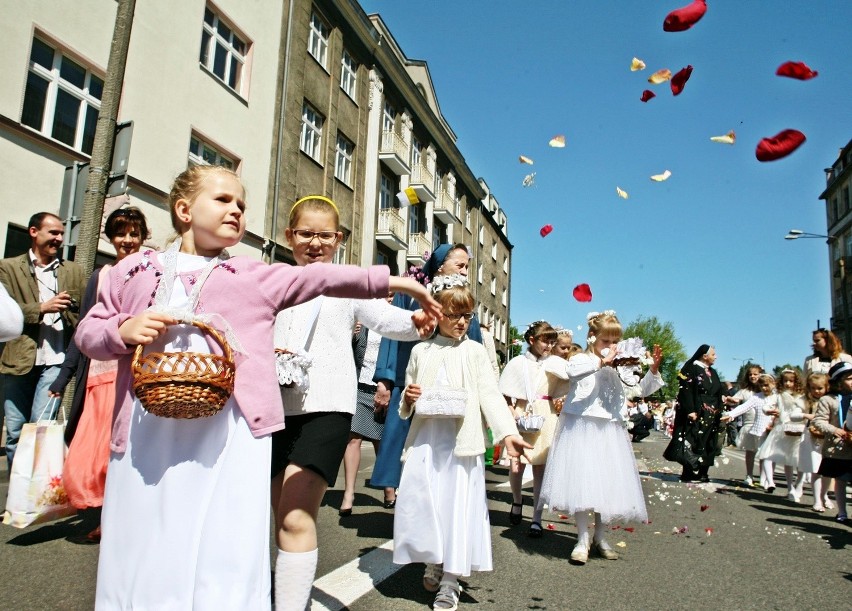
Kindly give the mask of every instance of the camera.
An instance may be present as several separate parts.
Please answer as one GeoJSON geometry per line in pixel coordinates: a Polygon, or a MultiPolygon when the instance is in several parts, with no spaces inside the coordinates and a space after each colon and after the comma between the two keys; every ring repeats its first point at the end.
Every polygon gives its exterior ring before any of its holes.
{"type": "Polygon", "coordinates": [[[75,313],[79,313],[80,307],[79,303],[74,298],[70,298],[70,303],[67,309],[70,312],[75,313]]]}

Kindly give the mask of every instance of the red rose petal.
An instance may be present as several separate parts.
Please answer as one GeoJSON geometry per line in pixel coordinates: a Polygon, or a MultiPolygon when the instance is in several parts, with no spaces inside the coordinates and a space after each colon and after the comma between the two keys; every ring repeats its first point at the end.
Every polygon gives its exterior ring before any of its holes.
{"type": "Polygon", "coordinates": [[[709,505],[702,505],[701,504],[700,511],[704,512],[705,511],[709,508],[709,505]]]}
{"type": "Polygon", "coordinates": [[[624,529],[622,530],[632,533],[636,530],[635,529],[634,527],[624,527],[624,529]]]}
{"type": "Polygon", "coordinates": [[[558,516],[560,520],[565,520],[569,519],[568,515],[560,514],[558,516]]]}
{"type": "Polygon", "coordinates": [[[540,230],[540,234],[543,239],[545,237],[553,231],[553,226],[549,224],[543,226],[540,230]]]}
{"type": "Polygon", "coordinates": [[[657,96],[655,94],[653,91],[647,89],[642,92],[640,99],[643,102],[647,102],[651,99],[657,96]]]}
{"type": "Polygon", "coordinates": [[[782,131],[770,138],[764,138],[758,143],[755,154],[757,159],[762,162],[771,161],[783,158],[793,152],[806,141],[806,137],[802,132],[792,129],[787,129],[782,131]]]}
{"type": "Polygon", "coordinates": [[[797,62],[789,61],[780,65],[776,71],[776,75],[801,80],[808,80],[817,76],[818,72],[812,69],[803,62],[797,62]]]}
{"type": "Polygon", "coordinates": [[[549,530],[555,530],[556,528],[553,524],[549,524],[545,527],[549,530]]]}
{"type": "Polygon", "coordinates": [[[687,81],[690,77],[693,70],[693,66],[688,65],[673,76],[670,82],[671,89],[674,96],[679,95],[683,90],[687,81]]]}
{"type": "Polygon", "coordinates": [[[664,20],[663,25],[663,30],[667,32],[676,32],[688,30],[696,24],[704,15],[707,9],[706,0],[694,0],[691,4],[674,10],[669,13],[664,20]]]}
{"type": "Polygon", "coordinates": [[[622,527],[619,525],[613,525],[611,528],[611,530],[618,530],[622,527]]]}
{"type": "Polygon", "coordinates": [[[576,286],[573,290],[573,296],[577,301],[582,302],[590,302],[592,299],[592,293],[589,285],[584,283],[576,286]]]}

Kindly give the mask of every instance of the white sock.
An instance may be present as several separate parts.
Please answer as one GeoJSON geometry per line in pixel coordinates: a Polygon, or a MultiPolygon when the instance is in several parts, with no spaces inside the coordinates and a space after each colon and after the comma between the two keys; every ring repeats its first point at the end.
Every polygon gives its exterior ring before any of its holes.
{"type": "Polygon", "coordinates": [[[575,512],[574,516],[578,531],[578,541],[577,545],[584,545],[587,549],[589,546],[589,536],[588,529],[589,513],[584,511],[585,512],[575,512]]]}
{"type": "Polygon", "coordinates": [[[318,549],[301,553],[292,553],[278,549],[275,568],[275,611],[305,611],[310,602],[312,585],[315,577],[318,557],[318,549]]]}
{"type": "Polygon", "coordinates": [[[603,523],[600,513],[596,512],[594,514],[595,518],[594,535],[594,539],[593,539],[595,543],[605,543],[604,538],[606,531],[606,524],[603,523]]]}

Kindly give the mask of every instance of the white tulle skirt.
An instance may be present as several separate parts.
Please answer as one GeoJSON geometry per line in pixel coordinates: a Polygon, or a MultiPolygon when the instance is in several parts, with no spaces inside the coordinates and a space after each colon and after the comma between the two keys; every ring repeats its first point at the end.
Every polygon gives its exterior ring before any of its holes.
{"type": "Polygon", "coordinates": [[[815,438],[807,429],[802,437],[798,453],[798,463],[797,467],[800,472],[807,473],[817,473],[822,460],[821,447],[822,439],[815,438]]]}
{"type": "Polygon", "coordinates": [[[797,467],[799,459],[799,446],[802,442],[803,436],[791,436],[784,434],[782,424],[777,424],[766,436],[757,453],[756,457],[760,460],[769,460],[778,465],[783,465],[797,467]]]}
{"type": "Polygon", "coordinates": [[[632,447],[626,432],[620,423],[600,418],[578,416],[563,412],[560,417],[545,471],[539,505],[546,504],[551,510],[564,512],[593,511],[600,513],[603,522],[624,521],[647,521],[647,511],[632,447]]]}
{"type": "Polygon", "coordinates": [[[492,571],[492,561],[490,525],[487,505],[483,456],[458,457],[453,454],[457,429],[454,419],[427,419],[419,429],[403,468],[394,515],[394,544],[393,563],[406,564],[415,562],[443,564],[443,571],[468,577],[472,571],[492,571]]]}

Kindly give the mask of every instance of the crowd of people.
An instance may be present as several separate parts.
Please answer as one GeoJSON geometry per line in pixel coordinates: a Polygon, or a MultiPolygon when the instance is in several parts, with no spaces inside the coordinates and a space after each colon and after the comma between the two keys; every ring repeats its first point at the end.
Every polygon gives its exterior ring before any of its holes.
{"type": "Polygon", "coordinates": [[[0,263],[2,338],[9,340],[3,355],[9,465],[23,423],[54,415],[37,413],[76,376],[77,387],[65,434],[69,449],[62,480],[73,506],[100,513],[88,540],[101,543],[95,608],[270,608],[303,611],[309,603],[318,560],[317,520],[322,498],[345,466],[340,519],[353,515],[361,443],[371,441],[377,454],[369,485],[383,491],[385,508],[394,510],[394,563],[424,563],[423,587],[435,594],[435,609],[457,609],[462,577],[493,568],[483,454],[492,443],[500,445],[509,461],[510,524],[523,522],[523,474],[529,464],[534,480],[528,537],[541,538],[543,509],[571,513],[579,531],[570,562],[584,565],[590,558],[619,559],[605,537],[613,521],[647,521],[646,507],[632,445],[658,429],[672,436],[666,456],[683,464],[682,481],[703,481],[728,437],[728,422],[741,416],[745,422],[735,442],[746,451],[749,484],[755,458],[760,461],[762,486],[774,490],[774,464],[783,464],[790,496],[798,500],[810,480],[816,512],[828,507],[826,478],[834,478],[838,518],[846,518],[845,489],[852,463],[847,400],[852,396],[852,358],[839,351],[833,333],[818,329],[804,379],[786,369],[779,380],[751,368],[739,390],[727,392],[714,370],[715,349],[703,345],[682,368],[676,404],[650,398],[665,385],[658,369],[664,355],[657,345],[638,355],[622,345],[622,324],[613,311],[590,312],[584,347],[569,332],[537,320],[524,331],[525,351],[500,370],[492,336],[475,316],[476,302],[467,279],[470,256],[463,243],[438,246],[415,277],[391,277],[386,266],[364,268],[331,264],[342,239],[337,205],[325,196],[308,196],[293,203],[285,233],[296,265],[267,264],[227,253],[245,235],[245,192],[237,174],[221,167],[195,166],[178,175],[167,201],[177,237],[163,253],[141,247],[148,234],[146,218],[136,208],[120,208],[106,218],[105,234],[116,250],[116,261],[93,275],[85,288],[81,268],[58,257],[65,231],[59,218],[45,212],[30,219],[31,251],[0,263]],[[192,364],[212,351],[234,378],[219,402],[146,389],[164,382],[136,365],[146,351],[158,352],[196,386],[210,384],[192,364]],[[268,524],[274,518],[277,551],[271,568],[268,524]],[[209,328],[216,328],[219,347],[211,347],[209,328]]]}

